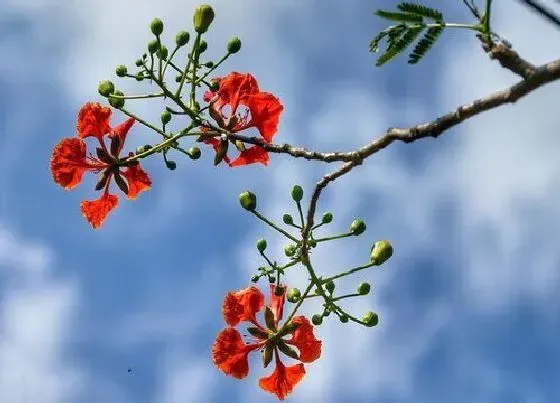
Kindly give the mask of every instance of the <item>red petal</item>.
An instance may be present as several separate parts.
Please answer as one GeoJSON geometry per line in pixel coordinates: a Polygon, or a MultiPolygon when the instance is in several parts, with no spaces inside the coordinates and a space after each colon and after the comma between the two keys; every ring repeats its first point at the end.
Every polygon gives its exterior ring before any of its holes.
{"type": "Polygon", "coordinates": [[[220,331],[212,348],[212,360],[215,365],[226,374],[237,379],[241,379],[247,376],[249,371],[248,362],[248,353],[259,346],[249,346],[242,342],[241,336],[235,328],[230,327],[220,331]]]}
{"type": "Polygon", "coordinates": [[[264,307],[264,296],[260,290],[255,287],[248,287],[250,288],[243,289],[235,293],[229,292],[224,299],[222,307],[222,313],[227,324],[231,326],[235,326],[243,321],[249,321],[253,323],[256,323],[255,315],[264,307]]]}
{"type": "Polygon", "coordinates": [[[67,190],[73,189],[80,183],[84,172],[95,169],[96,167],[88,163],[86,159],[87,148],[85,142],[78,138],[64,138],[54,147],[50,162],[50,169],[55,183],[67,190]]]}
{"type": "Polygon", "coordinates": [[[109,122],[111,114],[111,109],[107,107],[103,107],[98,103],[87,102],[80,110],[78,116],[77,129],[79,138],[95,137],[102,143],[103,136],[108,133],[111,129],[109,122]]]}
{"type": "Polygon", "coordinates": [[[112,138],[117,137],[119,140],[119,146],[118,150],[117,155],[120,154],[125,142],[128,132],[134,123],[135,119],[131,117],[117,126],[112,129],[108,137],[112,138]]]}
{"type": "Polygon", "coordinates": [[[225,105],[230,105],[231,109],[231,115],[234,115],[241,100],[245,97],[259,92],[258,84],[255,78],[251,74],[245,73],[232,72],[227,76],[221,79],[218,92],[218,98],[214,105],[215,109],[220,109],[225,105]]]}
{"type": "Polygon", "coordinates": [[[261,135],[267,142],[271,142],[273,137],[277,131],[278,124],[281,112],[283,111],[283,106],[277,97],[270,93],[264,92],[259,93],[244,98],[242,103],[250,110],[251,116],[249,127],[256,127],[261,135]]]}
{"type": "Polygon", "coordinates": [[[128,185],[128,189],[127,200],[134,200],[140,192],[147,190],[151,187],[152,183],[148,175],[139,165],[136,165],[131,167],[127,167],[123,172],[122,170],[122,175],[126,178],[128,185]]]}
{"type": "Polygon", "coordinates": [[[91,224],[94,229],[97,229],[101,226],[108,215],[118,204],[118,196],[104,192],[98,200],[88,201],[82,201],[80,206],[82,214],[87,221],[91,224]]]}
{"type": "Polygon", "coordinates": [[[299,360],[306,363],[309,363],[314,361],[320,357],[321,353],[322,342],[316,339],[313,333],[313,325],[303,316],[297,316],[292,319],[292,322],[300,325],[293,333],[291,339],[286,342],[297,347],[300,353],[299,356],[299,360]]]}
{"type": "Polygon", "coordinates": [[[281,400],[283,400],[303,378],[305,374],[304,364],[298,364],[287,367],[277,358],[276,361],[276,367],[272,374],[267,377],[259,378],[259,386],[266,391],[274,394],[281,400]]]}
{"type": "Polygon", "coordinates": [[[246,165],[254,163],[260,163],[266,166],[269,160],[268,153],[262,148],[258,146],[252,146],[241,152],[239,156],[233,161],[229,163],[230,167],[234,167],[239,166],[246,165]]]}
{"type": "Polygon", "coordinates": [[[276,284],[270,284],[270,306],[274,314],[275,320],[277,325],[282,318],[283,314],[283,307],[285,302],[286,292],[286,287],[282,285],[279,286],[283,288],[283,292],[281,296],[277,296],[275,293],[276,284]]]}

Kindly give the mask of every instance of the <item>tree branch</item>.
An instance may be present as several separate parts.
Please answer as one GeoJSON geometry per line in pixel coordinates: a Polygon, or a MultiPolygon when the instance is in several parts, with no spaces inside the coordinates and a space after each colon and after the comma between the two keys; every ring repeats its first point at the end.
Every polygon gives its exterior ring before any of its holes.
{"type": "Polygon", "coordinates": [[[552,23],[558,28],[560,28],[560,18],[556,15],[547,7],[538,3],[537,1],[531,0],[517,0],[520,2],[530,8],[545,19],[552,23]]]}

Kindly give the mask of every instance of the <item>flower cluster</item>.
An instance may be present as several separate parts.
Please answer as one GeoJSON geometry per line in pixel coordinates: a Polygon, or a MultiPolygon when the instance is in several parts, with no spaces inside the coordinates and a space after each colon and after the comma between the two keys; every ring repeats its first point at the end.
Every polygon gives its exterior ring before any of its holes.
{"type": "Polygon", "coordinates": [[[126,137],[135,120],[130,118],[115,127],[110,126],[111,109],[102,106],[98,103],[87,103],[79,110],[77,126],[77,137],[63,138],[54,148],[50,163],[50,169],[55,183],[67,190],[73,189],[80,183],[85,172],[101,173],[95,189],[104,191],[97,200],[90,200],[82,201],[80,206],[82,214],[89,223],[96,229],[100,227],[108,215],[118,204],[118,196],[109,192],[110,183],[112,178],[129,200],[135,199],[139,193],[151,187],[151,180],[136,160],[128,160],[135,154],[129,153],[124,159],[119,156],[123,148],[126,137]],[[87,153],[87,146],[83,139],[89,137],[95,137],[100,145],[96,149],[97,158],[87,153]],[[105,137],[110,140],[109,149],[105,143],[105,137]]]}
{"type": "Polygon", "coordinates": [[[313,325],[303,316],[296,316],[279,328],[279,323],[282,318],[284,305],[286,297],[286,287],[270,284],[270,301],[264,312],[266,327],[262,326],[256,319],[256,314],[264,308],[264,295],[255,287],[250,287],[234,293],[228,293],[224,300],[222,310],[225,321],[228,326],[218,334],[212,349],[212,356],[214,364],[226,374],[238,379],[242,379],[248,375],[248,353],[258,350],[262,350],[264,368],[268,366],[274,357],[275,361],[275,369],[270,375],[259,379],[259,386],[264,390],[274,394],[282,401],[302,379],[305,374],[304,363],[311,363],[320,357],[322,341],[316,339],[313,333],[313,325]],[[235,327],[242,322],[248,322],[254,326],[246,328],[253,338],[249,343],[243,342],[240,334],[235,327]],[[285,366],[280,357],[279,351],[292,358],[297,359],[300,363],[290,366],[285,366]],[[290,339],[284,340],[283,337],[291,335],[290,339]],[[295,347],[299,352],[295,351],[291,346],[295,347]]]}

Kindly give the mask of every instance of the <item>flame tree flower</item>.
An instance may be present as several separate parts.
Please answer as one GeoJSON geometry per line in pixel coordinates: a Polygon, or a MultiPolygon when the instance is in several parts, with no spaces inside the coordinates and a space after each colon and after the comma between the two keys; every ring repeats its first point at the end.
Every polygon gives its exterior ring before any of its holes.
{"type": "Polygon", "coordinates": [[[274,394],[282,401],[301,380],[305,374],[304,363],[311,363],[321,356],[321,341],[316,339],[313,333],[313,325],[303,316],[296,316],[289,322],[278,328],[278,324],[282,317],[286,293],[286,286],[280,286],[278,290],[273,283],[270,287],[271,296],[269,306],[265,307],[264,315],[267,328],[260,325],[255,316],[264,306],[264,296],[261,291],[254,287],[243,289],[235,293],[229,292],[224,299],[222,310],[224,318],[228,326],[219,333],[212,348],[212,356],[214,364],[226,374],[237,379],[242,379],[248,375],[248,353],[261,349],[265,369],[275,356],[275,370],[268,376],[259,379],[259,386],[264,390],[274,394]],[[246,329],[252,337],[250,342],[246,343],[242,341],[241,336],[235,326],[242,322],[248,322],[255,326],[250,326],[246,329]],[[279,351],[301,362],[292,366],[285,366],[280,359],[279,351]],[[283,337],[291,334],[291,338],[284,341],[283,337]],[[277,295],[275,291],[281,291],[281,295],[277,295]],[[291,347],[296,347],[299,353],[291,347]]]}
{"type": "Polygon", "coordinates": [[[118,204],[118,197],[108,192],[112,177],[129,200],[135,199],[139,193],[151,187],[151,181],[146,172],[142,170],[137,161],[126,161],[135,154],[130,153],[124,158],[119,157],[123,147],[127,134],[135,120],[132,117],[115,127],[110,126],[111,109],[96,103],[88,102],[79,110],[77,125],[77,137],[63,139],[54,147],[50,163],[50,169],[55,183],[67,190],[73,189],[80,183],[85,172],[101,173],[95,189],[98,191],[104,189],[99,199],[82,201],[80,206],[82,214],[95,230],[100,227],[108,215],[118,204]],[[101,146],[96,148],[97,159],[87,152],[87,146],[83,139],[89,137],[95,137],[101,146]],[[109,150],[105,143],[105,136],[111,140],[109,150]]]}
{"type": "MultiPolygon", "coordinates": [[[[280,115],[283,110],[283,106],[277,97],[270,93],[260,91],[256,79],[250,74],[233,72],[228,75],[218,79],[219,88],[216,92],[208,91],[204,94],[204,101],[209,103],[209,111],[210,115],[220,127],[232,133],[236,133],[253,127],[257,129],[262,139],[270,143],[277,130],[280,115]],[[242,106],[245,111],[240,111],[242,106]]],[[[222,159],[232,167],[250,164],[259,162],[266,166],[269,160],[268,153],[261,147],[254,145],[248,148],[241,142],[235,142],[240,152],[239,156],[232,162],[227,155],[222,159]]],[[[216,138],[208,138],[204,142],[211,145],[218,152],[221,142],[216,138]]]]}

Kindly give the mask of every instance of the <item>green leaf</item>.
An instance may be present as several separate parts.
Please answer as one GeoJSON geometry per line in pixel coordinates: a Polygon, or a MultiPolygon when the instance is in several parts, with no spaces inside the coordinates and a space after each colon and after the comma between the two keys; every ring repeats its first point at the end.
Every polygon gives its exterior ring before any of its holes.
{"type": "Polygon", "coordinates": [[[433,19],[437,21],[442,21],[443,17],[442,13],[438,10],[424,6],[419,4],[402,2],[396,7],[403,12],[412,14],[433,19]]]}
{"type": "Polygon", "coordinates": [[[393,21],[404,22],[419,23],[423,22],[423,17],[415,14],[408,13],[404,13],[390,12],[382,10],[377,10],[374,14],[385,19],[393,21]]]}
{"type": "Polygon", "coordinates": [[[436,40],[438,39],[444,28],[443,26],[429,28],[423,38],[419,41],[409,57],[408,64],[416,64],[419,60],[423,58],[431,48],[436,40]]]}
{"type": "Polygon", "coordinates": [[[387,51],[378,58],[376,65],[378,67],[384,64],[396,56],[403,51],[414,41],[424,28],[424,26],[409,28],[399,40],[394,42],[388,47],[387,51]]]}

